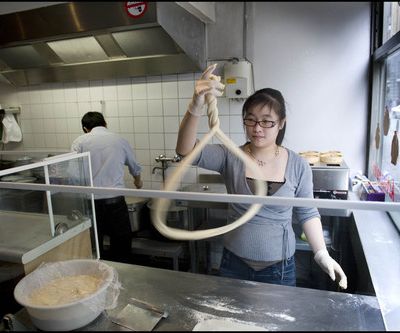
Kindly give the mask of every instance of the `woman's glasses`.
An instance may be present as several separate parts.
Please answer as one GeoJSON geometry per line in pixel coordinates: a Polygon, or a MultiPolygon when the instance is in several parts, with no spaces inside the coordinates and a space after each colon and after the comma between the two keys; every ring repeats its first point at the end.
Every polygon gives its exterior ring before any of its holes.
{"type": "Polygon", "coordinates": [[[256,124],[259,124],[261,127],[266,128],[270,128],[274,127],[277,123],[276,121],[265,120],[257,121],[252,119],[248,119],[244,118],[243,121],[244,125],[252,127],[256,126],[256,124]]]}

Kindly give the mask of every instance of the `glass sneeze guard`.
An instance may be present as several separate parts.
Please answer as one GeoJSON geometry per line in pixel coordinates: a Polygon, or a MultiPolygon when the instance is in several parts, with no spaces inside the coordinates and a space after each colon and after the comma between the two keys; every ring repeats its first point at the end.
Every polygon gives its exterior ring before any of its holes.
{"type": "MultiPolygon", "coordinates": [[[[12,262],[25,264],[34,260],[43,254],[72,239],[93,227],[91,245],[86,245],[85,254],[96,252],[95,258],[99,258],[99,254],[94,207],[93,195],[84,193],[73,193],[65,192],[59,189],[51,190],[31,190],[17,189],[14,185],[23,183],[55,185],[93,186],[91,172],[90,153],[80,153],[71,152],[42,158],[37,162],[32,162],[30,158],[16,159],[16,162],[30,161],[7,169],[0,170],[0,261],[12,262]],[[1,187],[7,184],[7,188],[1,187]]],[[[71,249],[70,257],[79,257],[79,251],[71,249]]],[[[81,246],[75,244],[74,248],[81,246]]]]}

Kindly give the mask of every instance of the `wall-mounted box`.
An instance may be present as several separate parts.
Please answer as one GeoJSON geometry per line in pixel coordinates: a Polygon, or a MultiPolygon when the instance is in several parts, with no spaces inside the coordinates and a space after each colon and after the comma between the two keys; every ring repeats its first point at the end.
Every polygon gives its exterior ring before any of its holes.
{"type": "Polygon", "coordinates": [[[250,96],[253,92],[252,64],[245,60],[241,61],[234,61],[228,62],[224,64],[224,74],[225,90],[226,98],[246,98],[250,96]]]}

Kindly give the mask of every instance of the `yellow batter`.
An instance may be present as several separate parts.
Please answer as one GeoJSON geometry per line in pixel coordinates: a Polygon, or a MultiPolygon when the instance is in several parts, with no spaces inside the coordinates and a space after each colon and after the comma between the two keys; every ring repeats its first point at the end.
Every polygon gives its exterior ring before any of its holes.
{"type": "Polygon", "coordinates": [[[103,280],[92,275],[76,275],[74,276],[68,276],[55,279],[44,286],[33,291],[29,297],[29,301],[32,305],[49,306],[59,305],[69,303],[85,297],[95,292],[99,287],[102,281],[103,280]]]}

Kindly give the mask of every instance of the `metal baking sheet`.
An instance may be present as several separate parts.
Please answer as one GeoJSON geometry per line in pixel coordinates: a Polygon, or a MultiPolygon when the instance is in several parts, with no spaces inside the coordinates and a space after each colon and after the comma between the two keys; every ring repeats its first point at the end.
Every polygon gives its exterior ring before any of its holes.
{"type": "Polygon", "coordinates": [[[129,303],[121,310],[117,316],[111,319],[115,323],[117,324],[135,331],[152,331],[157,324],[163,316],[163,314],[159,312],[153,311],[148,308],[140,307],[142,306],[134,305],[129,303]]]}

